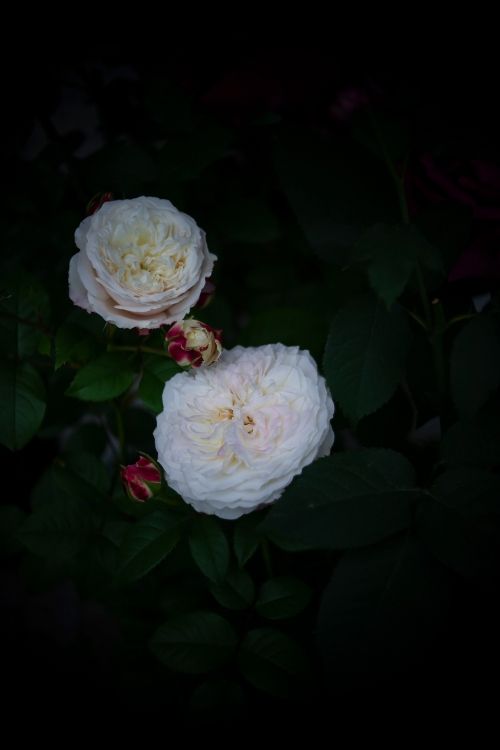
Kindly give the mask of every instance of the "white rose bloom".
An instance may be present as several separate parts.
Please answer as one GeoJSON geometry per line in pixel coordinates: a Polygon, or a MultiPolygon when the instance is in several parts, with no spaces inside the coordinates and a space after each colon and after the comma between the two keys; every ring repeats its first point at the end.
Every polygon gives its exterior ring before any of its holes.
{"type": "Polygon", "coordinates": [[[156,328],[182,319],[196,303],[208,277],[211,273],[216,256],[209,253],[204,233],[190,216],[177,210],[170,201],[151,197],[139,197],[134,199],[105,202],[99,210],[80,224],[75,234],[76,244],[80,251],[71,258],[69,272],[69,296],[75,304],[90,312],[96,312],[109,322],[121,328],[156,328]]]}
{"type": "Polygon", "coordinates": [[[329,453],[334,439],[330,421],[334,412],[334,405],[323,377],[319,375],[314,361],[308,352],[277,343],[256,348],[237,347],[224,351],[219,362],[212,366],[178,374],[166,382],[163,394],[163,411],[158,416],[154,434],[159,462],[165,471],[167,483],[198,511],[232,520],[278,498],[285,488],[302,469],[316,459],[329,453]]]}

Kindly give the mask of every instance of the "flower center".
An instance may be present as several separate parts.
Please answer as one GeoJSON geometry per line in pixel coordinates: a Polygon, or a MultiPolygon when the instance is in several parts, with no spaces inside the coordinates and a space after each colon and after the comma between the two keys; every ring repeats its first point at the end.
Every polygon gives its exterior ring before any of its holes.
{"type": "Polygon", "coordinates": [[[146,227],[139,222],[131,225],[121,227],[99,247],[99,252],[102,260],[109,273],[115,276],[121,285],[138,294],[163,292],[179,284],[179,275],[184,274],[190,245],[189,238],[178,231],[176,225],[156,224],[146,227]]]}

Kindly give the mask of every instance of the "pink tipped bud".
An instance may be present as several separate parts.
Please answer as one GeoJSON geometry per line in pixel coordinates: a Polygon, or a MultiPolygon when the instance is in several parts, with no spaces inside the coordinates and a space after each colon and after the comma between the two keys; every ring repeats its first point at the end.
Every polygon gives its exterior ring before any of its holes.
{"type": "Polygon", "coordinates": [[[200,321],[189,319],[174,324],[167,332],[165,337],[168,345],[168,353],[177,364],[184,366],[200,367],[212,364],[218,360],[222,352],[222,331],[215,329],[200,321]]]}
{"type": "Polygon", "coordinates": [[[97,193],[89,202],[86,207],[86,215],[89,216],[97,212],[102,206],[106,202],[112,201],[114,196],[111,192],[105,192],[101,193],[97,193]]]}
{"type": "Polygon", "coordinates": [[[137,335],[144,337],[149,335],[151,333],[151,329],[147,328],[135,328],[137,335]]]}
{"type": "Polygon", "coordinates": [[[200,310],[206,308],[210,304],[213,299],[215,295],[216,287],[214,283],[209,279],[207,279],[195,307],[200,310]]]}
{"type": "Polygon", "coordinates": [[[125,490],[130,499],[140,502],[144,502],[150,499],[154,495],[158,493],[161,488],[161,470],[157,463],[150,457],[143,453],[136,463],[126,466],[121,466],[121,479],[125,490]]]}

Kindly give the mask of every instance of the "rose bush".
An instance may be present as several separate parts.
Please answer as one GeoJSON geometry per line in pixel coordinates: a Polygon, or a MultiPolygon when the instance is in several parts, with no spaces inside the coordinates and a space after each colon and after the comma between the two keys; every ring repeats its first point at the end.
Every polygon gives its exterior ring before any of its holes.
{"type": "Polygon", "coordinates": [[[286,347],[279,343],[258,347],[237,347],[225,351],[220,361],[213,367],[176,375],[166,383],[163,395],[163,411],[158,417],[155,438],[159,461],[165,470],[167,481],[195,510],[228,519],[234,519],[278,498],[285,488],[302,469],[317,458],[329,454],[334,438],[330,422],[334,412],[334,406],[323,377],[318,374],[316,365],[309,353],[296,347],[286,347]]]}
{"type": "Polygon", "coordinates": [[[197,302],[213,267],[216,257],[208,251],[204,233],[192,218],[176,209],[170,201],[151,197],[142,196],[134,199],[105,202],[93,215],[86,218],[76,230],[75,239],[79,252],[70,260],[69,277],[70,298],[76,305],[90,312],[97,312],[104,320],[122,328],[155,328],[182,319],[197,302]]]}

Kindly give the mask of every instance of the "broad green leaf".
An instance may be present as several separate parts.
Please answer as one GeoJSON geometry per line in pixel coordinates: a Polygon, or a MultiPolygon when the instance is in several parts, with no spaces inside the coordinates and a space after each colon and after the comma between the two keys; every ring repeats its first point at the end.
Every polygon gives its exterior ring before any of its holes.
{"type": "Polygon", "coordinates": [[[383,162],[388,163],[394,167],[406,161],[410,148],[410,138],[407,124],[391,115],[381,111],[375,111],[370,107],[364,108],[354,115],[354,122],[353,133],[354,137],[383,162]]]}
{"type": "Polygon", "coordinates": [[[438,270],[441,264],[439,254],[418,232],[414,227],[406,225],[385,225],[377,224],[364,233],[358,241],[356,247],[356,251],[359,261],[365,264],[372,289],[389,310],[403,292],[418,264],[438,270]]]}
{"type": "Polygon", "coordinates": [[[8,278],[2,286],[0,293],[0,345],[3,351],[7,351],[19,358],[27,357],[36,353],[43,335],[43,331],[47,329],[49,313],[49,297],[38,280],[27,275],[8,278]]]}
{"type": "Polygon", "coordinates": [[[210,589],[211,593],[220,605],[228,609],[237,610],[242,610],[247,608],[252,604],[255,593],[255,588],[252,579],[245,569],[235,567],[229,570],[224,580],[219,583],[211,584],[210,589]]]}
{"type": "Polygon", "coordinates": [[[55,341],[55,370],[59,369],[62,365],[68,362],[85,363],[99,351],[99,341],[91,332],[82,326],[81,316],[72,314],[59,328],[56,334],[55,341]]]}
{"type": "Polygon", "coordinates": [[[40,377],[35,369],[27,363],[9,362],[3,361],[0,365],[0,401],[2,405],[0,412],[0,442],[12,450],[23,448],[35,434],[40,426],[44,416],[46,407],[45,400],[45,387],[40,377]]]}
{"type": "Polygon", "coordinates": [[[77,452],[72,452],[67,454],[67,463],[73,473],[93,487],[97,488],[100,493],[105,494],[108,492],[111,481],[111,470],[105,466],[101,460],[96,456],[89,452],[81,450],[77,452]]]}
{"type": "Polygon", "coordinates": [[[190,133],[170,140],[162,146],[157,155],[157,160],[160,169],[162,181],[169,184],[198,178],[202,171],[212,163],[226,156],[231,139],[231,132],[223,128],[211,125],[190,133]]]}
{"type": "Polygon", "coordinates": [[[70,396],[83,400],[94,401],[104,401],[112,399],[120,395],[130,387],[134,379],[134,371],[128,356],[119,353],[106,353],[84,367],[79,371],[66,392],[70,396]]]}
{"type": "Polygon", "coordinates": [[[201,515],[195,518],[189,535],[189,546],[194,560],[203,574],[212,581],[216,583],[224,579],[228,568],[229,560],[229,546],[225,535],[218,521],[211,517],[201,515]]]}
{"type": "Polygon", "coordinates": [[[194,612],[187,614],[183,614],[169,620],[156,631],[150,642],[151,649],[157,658],[168,667],[175,671],[193,674],[198,674],[208,672],[222,665],[228,660],[235,649],[237,642],[237,636],[230,624],[223,617],[211,612],[194,612]]]}
{"type": "Polygon", "coordinates": [[[290,577],[277,577],[269,580],[262,585],[257,599],[256,606],[257,612],[262,616],[268,619],[281,619],[293,617],[304,609],[310,601],[312,593],[309,586],[299,579],[290,577]]]}
{"type": "Polygon", "coordinates": [[[451,353],[450,374],[451,393],[455,405],[461,417],[470,418],[474,417],[492,394],[500,386],[500,338],[495,330],[492,319],[485,315],[478,315],[464,326],[455,339],[451,353]]]}
{"type": "Polygon", "coordinates": [[[365,229],[378,221],[397,219],[398,213],[397,196],[385,167],[354,144],[329,138],[314,137],[309,134],[298,132],[290,132],[282,135],[278,143],[275,155],[275,164],[281,184],[296,216],[299,224],[312,248],[324,259],[337,264],[343,264],[348,260],[352,247],[365,229]]]}
{"type": "Polygon", "coordinates": [[[262,516],[257,513],[251,513],[244,516],[237,520],[235,525],[233,543],[234,551],[240,567],[243,567],[246,563],[254,554],[258,547],[260,541],[261,535],[257,528],[258,524],[262,521],[262,516]]]}
{"type": "Polygon", "coordinates": [[[59,459],[57,463],[50,466],[42,476],[33,489],[31,500],[32,508],[37,511],[61,497],[72,498],[76,497],[89,507],[100,512],[106,503],[106,499],[101,488],[87,479],[92,479],[81,474],[75,473],[71,466],[59,459]]]}
{"type": "Polygon", "coordinates": [[[157,414],[162,411],[163,406],[162,401],[163,392],[166,381],[183,370],[173,360],[163,357],[151,355],[144,362],[144,370],[139,387],[138,394],[147,407],[157,414]]]}
{"type": "Polygon", "coordinates": [[[132,526],[125,535],[120,550],[120,561],[119,578],[125,581],[132,582],[144,576],[161,562],[175,547],[179,539],[179,531],[180,521],[176,515],[162,511],[157,511],[143,518],[132,526]]]}
{"type": "Polygon", "coordinates": [[[401,455],[389,450],[375,449],[367,449],[337,454],[317,461],[307,468],[295,479],[282,496],[271,508],[262,528],[300,541],[311,548],[326,549],[338,549],[353,548],[372,544],[407,527],[411,520],[411,505],[418,497],[419,491],[414,489],[415,479],[411,464],[401,455]]]}
{"type": "Polygon", "coordinates": [[[418,533],[439,560],[460,574],[482,585],[491,586],[500,579],[500,480],[498,476],[475,468],[462,467],[450,469],[438,478],[431,489],[433,497],[429,496],[420,504],[416,521],[418,533]]]}
{"type": "Polygon", "coordinates": [[[87,543],[91,527],[91,509],[85,499],[75,495],[61,491],[54,495],[46,502],[35,509],[18,531],[17,536],[25,547],[31,552],[39,556],[60,561],[65,561],[73,558],[84,549],[87,543]]]}
{"type": "Polygon", "coordinates": [[[355,687],[370,685],[372,680],[380,679],[400,670],[404,671],[421,658],[429,642],[443,626],[450,597],[449,582],[446,570],[433,560],[422,545],[412,538],[399,536],[385,543],[346,553],[335,567],[332,578],[324,593],[318,618],[318,641],[325,670],[331,674],[334,688],[355,687]]]}
{"type": "Polygon", "coordinates": [[[327,380],[335,402],[339,403],[345,414],[355,422],[376,410],[388,400],[395,391],[403,373],[406,356],[409,348],[410,332],[405,318],[397,308],[388,312],[381,303],[370,297],[361,297],[353,301],[338,313],[333,321],[327,342],[324,358],[324,367],[327,380]]]}
{"type": "Polygon", "coordinates": [[[321,357],[328,330],[328,323],[318,310],[310,309],[300,309],[292,307],[269,308],[252,314],[249,324],[241,331],[244,345],[258,346],[279,341],[288,346],[298,346],[304,349],[308,349],[313,355],[321,357]]]}
{"type": "Polygon", "coordinates": [[[264,628],[249,631],[241,644],[238,656],[238,662],[240,670],[245,678],[256,688],[280,697],[290,697],[297,693],[301,682],[308,672],[308,663],[305,654],[296,642],[289,637],[278,631],[270,628],[264,628]]]}

